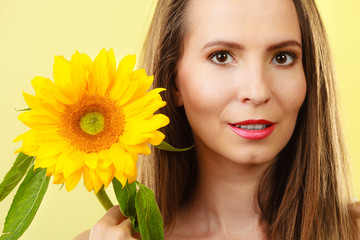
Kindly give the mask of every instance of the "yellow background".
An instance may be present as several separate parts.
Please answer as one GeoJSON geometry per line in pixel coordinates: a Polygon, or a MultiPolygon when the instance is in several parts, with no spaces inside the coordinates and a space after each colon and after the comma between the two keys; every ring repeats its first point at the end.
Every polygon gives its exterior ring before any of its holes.
{"type": "MultiPolygon", "coordinates": [[[[19,134],[27,130],[17,119],[18,114],[14,108],[22,109],[26,107],[22,97],[22,91],[34,93],[29,81],[35,76],[42,76],[52,78],[52,67],[54,55],[62,55],[69,59],[75,50],[86,53],[93,59],[102,48],[113,49],[118,60],[126,54],[135,53],[139,54],[154,6],[154,0],[61,0],[54,1],[42,0],[0,0],[0,149],[2,154],[0,162],[0,180],[2,180],[15,158],[14,152],[20,145],[11,141],[19,134]]],[[[360,9],[360,4],[358,0],[339,1],[335,0],[317,0],[327,28],[333,53],[342,104],[342,115],[347,144],[351,161],[352,171],[356,196],[360,197],[360,149],[357,138],[360,134],[360,113],[359,109],[360,95],[360,66],[359,62],[360,50],[360,17],[358,13],[360,9]]],[[[21,239],[25,240],[44,239],[58,240],[71,239],[78,233],[92,226],[105,213],[93,193],[87,193],[81,182],[72,192],[67,193],[65,189],[59,190],[59,186],[50,184],[48,191],[33,222],[28,230],[21,239]]],[[[0,204],[0,230],[2,231],[5,217],[12,200],[14,192],[0,204]]],[[[110,187],[109,193],[114,202],[116,201],[110,187]]]]}

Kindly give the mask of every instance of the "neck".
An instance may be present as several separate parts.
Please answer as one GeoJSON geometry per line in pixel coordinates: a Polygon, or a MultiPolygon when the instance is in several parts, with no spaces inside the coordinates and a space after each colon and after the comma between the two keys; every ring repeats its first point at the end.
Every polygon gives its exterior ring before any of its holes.
{"type": "Polygon", "coordinates": [[[184,214],[191,219],[196,219],[198,232],[209,234],[211,232],[221,232],[226,236],[238,236],[248,234],[252,234],[261,232],[259,212],[256,195],[257,195],[257,187],[260,179],[269,164],[241,164],[226,160],[212,159],[208,156],[206,157],[198,156],[199,171],[198,174],[198,180],[194,196],[186,208],[184,214]]]}

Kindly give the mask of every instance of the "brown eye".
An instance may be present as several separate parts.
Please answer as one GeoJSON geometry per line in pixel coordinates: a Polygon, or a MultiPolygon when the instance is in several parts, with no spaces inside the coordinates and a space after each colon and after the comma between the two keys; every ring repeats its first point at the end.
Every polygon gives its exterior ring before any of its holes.
{"type": "Polygon", "coordinates": [[[227,58],[227,54],[223,53],[220,53],[216,54],[216,59],[217,61],[222,63],[225,62],[226,62],[227,58]]]}
{"type": "Polygon", "coordinates": [[[287,56],[285,54],[281,54],[281,55],[276,56],[276,62],[280,64],[282,64],[286,63],[287,59],[287,56]]]}
{"type": "Polygon", "coordinates": [[[232,57],[230,53],[226,52],[215,52],[210,58],[211,61],[217,64],[223,65],[226,64],[230,63],[234,61],[234,58],[232,57]]]}
{"type": "Polygon", "coordinates": [[[277,54],[276,54],[272,60],[272,63],[283,66],[291,65],[295,60],[297,58],[295,54],[291,52],[281,52],[277,54]]]}

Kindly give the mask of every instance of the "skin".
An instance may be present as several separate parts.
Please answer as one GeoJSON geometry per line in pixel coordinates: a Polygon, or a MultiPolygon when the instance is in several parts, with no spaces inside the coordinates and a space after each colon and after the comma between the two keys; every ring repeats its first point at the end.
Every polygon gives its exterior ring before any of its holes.
{"type": "Polygon", "coordinates": [[[223,0],[193,0],[188,10],[190,30],[185,41],[184,54],[178,65],[177,94],[178,105],[184,105],[194,135],[199,165],[199,184],[192,203],[178,215],[178,226],[169,239],[263,239],[262,227],[259,222],[258,208],[255,197],[257,184],[264,171],[288,142],[294,130],[298,112],[304,100],[306,92],[306,83],[302,63],[301,33],[294,4],[288,0],[260,0],[252,1],[227,0],[225,5],[223,0]],[[240,137],[232,131],[228,124],[244,121],[250,119],[265,119],[277,124],[275,129],[269,137],[259,140],[251,140],[240,137]],[[281,47],[281,43],[290,41],[290,44],[281,47]]]}
{"type": "MultiPolygon", "coordinates": [[[[165,235],[166,240],[185,239],[264,239],[263,227],[260,223],[256,198],[257,185],[264,171],[288,142],[294,130],[298,112],[304,100],[306,92],[306,83],[302,63],[302,54],[300,29],[294,4],[289,0],[192,0],[187,10],[189,30],[184,43],[184,53],[178,64],[178,73],[176,81],[178,91],[174,92],[178,105],[184,107],[193,132],[199,164],[199,182],[193,200],[177,214],[174,231],[165,235]],[[260,140],[250,140],[241,137],[233,132],[228,124],[243,121],[250,119],[265,119],[277,124],[270,136],[260,140]]],[[[108,214],[95,225],[91,240],[100,239],[133,239],[126,222],[119,212],[115,214],[108,214]],[[105,237],[115,229],[120,229],[122,236],[105,237]]],[[[83,233],[83,237],[74,239],[89,239],[88,233],[83,233]]]]}

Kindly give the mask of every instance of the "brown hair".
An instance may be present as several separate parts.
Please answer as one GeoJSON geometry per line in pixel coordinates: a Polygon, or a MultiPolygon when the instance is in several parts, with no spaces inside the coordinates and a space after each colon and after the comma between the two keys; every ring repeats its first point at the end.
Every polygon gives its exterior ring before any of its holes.
{"type": "MultiPolygon", "coordinates": [[[[305,100],[299,112],[296,126],[290,141],[280,153],[277,160],[266,171],[260,182],[257,195],[261,218],[267,227],[266,231],[269,239],[336,240],[340,239],[353,240],[357,232],[355,211],[352,209],[349,175],[344,144],[339,121],[333,70],[328,42],[323,24],[314,0],[294,0],[301,30],[303,49],[303,65],[307,83],[307,91],[305,100]]],[[[177,65],[182,54],[184,40],[186,33],[185,14],[189,0],[159,0],[144,48],[144,67],[155,76],[154,87],[164,87],[168,89],[163,96],[168,104],[159,111],[170,117],[170,124],[163,129],[167,142],[178,147],[189,146],[193,144],[192,134],[183,107],[177,107],[173,98],[177,65]]],[[[159,207],[163,215],[166,229],[171,229],[177,210],[189,200],[196,184],[197,162],[194,150],[182,153],[174,153],[153,149],[153,155],[144,163],[148,166],[141,168],[153,171],[142,171],[146,181],[154,190],[159,207]]]]}

